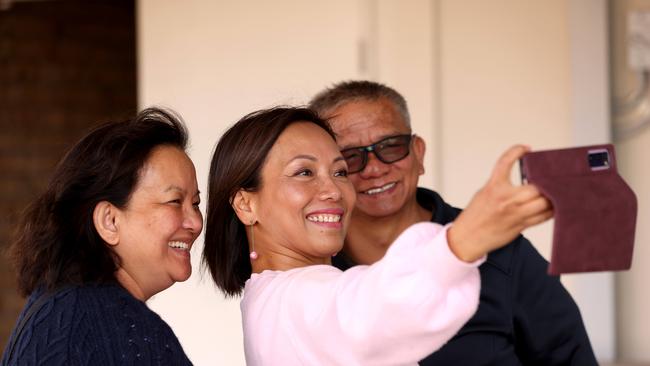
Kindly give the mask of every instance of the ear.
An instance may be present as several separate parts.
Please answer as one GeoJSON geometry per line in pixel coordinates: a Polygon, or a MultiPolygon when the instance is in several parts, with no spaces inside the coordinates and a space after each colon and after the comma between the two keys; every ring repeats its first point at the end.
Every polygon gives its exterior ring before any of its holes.
{"type": "Polygon", "coordinates": [[[245,225],[249,225],[253,222],[256,222],[257,220],[255,213],[254,204],[254,198],[253,193],[242,190],[239,190],[233,199],[231,204],[237,216],[241,222],[245,225]]]}
{"type": "Polygon", "coordinates": [[[107,201],[100,201],[95,207],[93,213],[93,221],[95,228],[102,239],[109,245],[117,245],[119,242],[119,234],[117,224],[117,219],[118,209],[112,204],[107,201]]]}
{"type": "Polygon", "coordinates": [[[414,135],[413,147],[413,151],[416,158],[418,162],[419,167],[418,168],[420,176],[425,173],[424,164],[424,159],[426,148],[426,144],[424,140],[418,135],[414,135]]]}

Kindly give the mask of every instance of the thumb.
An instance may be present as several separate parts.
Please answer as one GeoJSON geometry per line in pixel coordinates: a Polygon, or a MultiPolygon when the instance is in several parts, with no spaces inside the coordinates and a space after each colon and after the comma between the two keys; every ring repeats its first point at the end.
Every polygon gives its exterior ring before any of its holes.
{"type": "Polygon", "coordinates": [[[491,176],[490,180],[494,182],[499,181],[503,181],[510,182],[510,173],[512,169],[514,164],[525,154],[531,150],[529,146],[519,144],[511,147],[503,153],[496,163],[491,176]]]}

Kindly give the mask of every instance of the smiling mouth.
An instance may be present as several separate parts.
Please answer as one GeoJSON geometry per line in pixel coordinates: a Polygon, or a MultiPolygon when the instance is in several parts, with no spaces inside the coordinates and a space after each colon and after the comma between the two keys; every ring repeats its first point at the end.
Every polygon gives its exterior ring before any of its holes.
{"type": "Polygon", "coordinates": [[[313,215],[307,216],[307,220],[314,222],[316,222],[337,223],[341,221],[341,215],[331,214],[316,214],[318,215],[313,215]]]}
{"type": "Polygon", "coordinates": [[[168,243],[168,246],[174,249],[189,251],[190,247],[188,243],[183,242],[179,241],[172,241],[168,243]]]}
{"type": "Polygon", "coordinates": [[[392,188],[396,185],[396,182],[392,182],[385,185],[381,187],[375,188],[370,189],[362,192],[364,194],[370,195],[374,195],[385,192],[386,191],[392,188]]]}

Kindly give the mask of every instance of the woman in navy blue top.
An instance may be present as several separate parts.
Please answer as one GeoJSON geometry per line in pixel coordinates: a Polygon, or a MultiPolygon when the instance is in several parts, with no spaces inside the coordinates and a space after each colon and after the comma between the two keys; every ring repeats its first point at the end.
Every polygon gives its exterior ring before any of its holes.
{"type": "Polygon", "coordinates": [[[202,230],[202,217],[198,208],[199,196],[194,166],[186,154],[187,132],[181,120],[169,111],[153,108],[141,112],[133,120],[107,123],[95,129],[79,141],[60,162],[46,190],[26,211],[9,253],[18,272],[19,289],[28,299],[3,354],[2,365],[180,365],[191,364],[170,327],[144,303],[147,299],[177,282],[187,280],[191,273],[190,248],[202,230]]]}

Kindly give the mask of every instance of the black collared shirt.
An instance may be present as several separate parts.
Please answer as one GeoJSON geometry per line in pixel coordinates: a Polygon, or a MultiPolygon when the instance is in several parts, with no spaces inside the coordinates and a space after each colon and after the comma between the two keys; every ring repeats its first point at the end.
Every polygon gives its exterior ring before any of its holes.
{"type": "MultiPolygon", "coordinates": [[[[446,345],[420,362],[421,365],[504,365],[597,365],[578,307],[556,276],[549,276],[546,272],[548,264],[527,239],[521,235],[508,245],[489,254],[485,263],[480,266],[481,284],[480,303],[476,313],[446,345]]],[[[435,192],[418,187],[417,200],[420,205],[434,213],[431,221],[444,225],[452,221],[460,214],[461,210],[448,204],[435,192]]],[[[344,270],[355,264],[342,253],[333,258],[333,265],[344,270]]]]}

